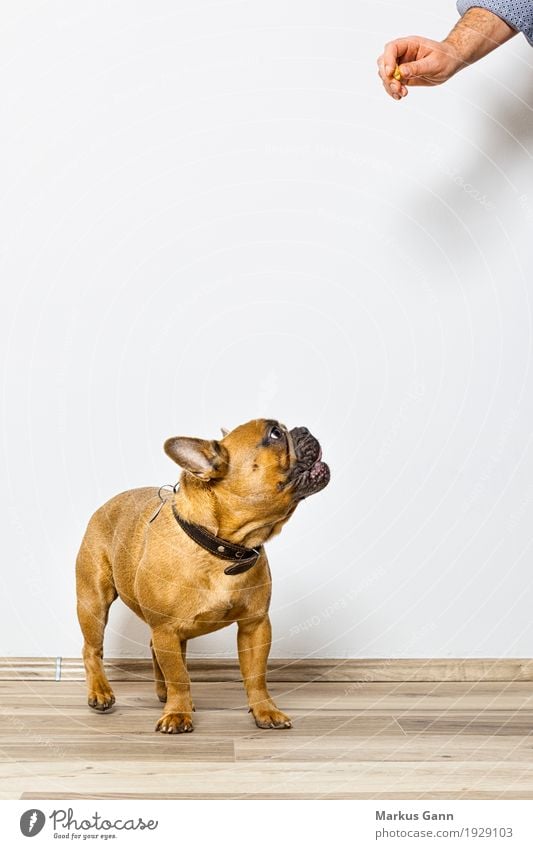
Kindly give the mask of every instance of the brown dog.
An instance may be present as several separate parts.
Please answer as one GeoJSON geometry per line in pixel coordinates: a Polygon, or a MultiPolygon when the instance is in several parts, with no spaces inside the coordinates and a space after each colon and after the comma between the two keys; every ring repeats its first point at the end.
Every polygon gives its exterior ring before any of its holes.
{"type": "Polygon", "coordinates": [[[192,731],[190,683],[186,667],[186,641],[237,622],[239,662],[251,712],[260,728],[291,727],[290,719],[275,706],[266,687],[266,666],[272,637],[268,611],[271,592],[271,577],[263,544],[280,531],[301,500],[327,486],[330,474],[327,465],[321,461],[320,443],[304,428],[288,429],[276,421],[257,419],[236,428],[217,442],[177,436],[166,441],[164,450],[183,470],[178,487],[162,502],[158,488],[133,489],[118,495],[101,507],[91,518],[77,560],[77,612],[84,638],[83,656],[87,676],[89,705],[99,711],[110,709],[115,699],[103,668],[103,638],[110,605],[118,595],[152,630],[151,644],[157,696],[166,706],[155,729],[168,733],[192,731]]]}

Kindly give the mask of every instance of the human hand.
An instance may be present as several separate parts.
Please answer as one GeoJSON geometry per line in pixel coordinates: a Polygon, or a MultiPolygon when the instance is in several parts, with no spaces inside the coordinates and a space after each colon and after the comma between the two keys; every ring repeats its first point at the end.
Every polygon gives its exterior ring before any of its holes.
{"type": "Polygon", "coordinates": [[[385,45],[384,52],[378,59],[378,71],[386,92],[397,101],[408,95],[408,86],[434,86],[444,83],[465,64],[453,42],[446,40],[439,42],[417,36],[410,36],[394,40],[385,45]],[[395,67],[399,66],[401,80],[395,80],[394,75],[395,67]]]}

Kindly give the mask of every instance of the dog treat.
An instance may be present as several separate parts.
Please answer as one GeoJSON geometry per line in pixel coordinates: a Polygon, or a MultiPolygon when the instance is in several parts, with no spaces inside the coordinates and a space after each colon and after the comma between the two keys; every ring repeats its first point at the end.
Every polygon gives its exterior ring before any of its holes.
{"type": "Polygon", "coordinates": [[[393,75],[394,79],[400,82],[402,81],[402,77],[399,66],[397,64],[396,66],[393,75]]]}

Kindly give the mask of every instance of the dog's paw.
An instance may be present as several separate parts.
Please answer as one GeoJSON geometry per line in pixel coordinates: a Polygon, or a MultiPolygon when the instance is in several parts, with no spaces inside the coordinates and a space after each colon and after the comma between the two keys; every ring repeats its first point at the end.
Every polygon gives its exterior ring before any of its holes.
{"type": "MultiPolygon", "coordinates": [[[[166,690],[164,694],[162,691],[158,691],[157,694],[158,698],[161,703],[166,704],[167,699],[167,695],[166,690]]],[[[192,704],[192,709],[193,713],[196,709],[194,704],[192,704]]]]}
{"type": "Polygon", "coordinates": [[[163,715],[159,720],[156,726],[155,730],[164,733],[185,733],[193,731],[193,723],[190,713],[169,713],[163,715]]]}
{"type": "Polygon", "coordinates": [[[111,689],[105,688],[92,690],[89,694],[88,699],[88,705],[95,710],[102,712],[109,710],[115,703],[115,697],[111,689]]]}
{"type": "Polygon", "coordinates": [[[289,717],[274,707],[270,708],[255,708],[252,711],[256,725],[260,728],[269,729],[275,729],[292,728],[292,723],[290,717],[289,717]]]}

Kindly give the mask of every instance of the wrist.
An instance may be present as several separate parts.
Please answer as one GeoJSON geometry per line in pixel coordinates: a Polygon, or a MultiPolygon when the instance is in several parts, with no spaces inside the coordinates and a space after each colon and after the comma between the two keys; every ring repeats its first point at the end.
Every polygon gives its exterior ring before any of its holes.
{"type": "Polygon", "coordinates": [[[472,60],[465,49],[461,39],[457,37],[454,29],[441,43],[442,49],[446,55],[449,69],[449,77],[453,76],[457,72],[468,65],[472,60]]]}

